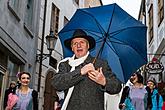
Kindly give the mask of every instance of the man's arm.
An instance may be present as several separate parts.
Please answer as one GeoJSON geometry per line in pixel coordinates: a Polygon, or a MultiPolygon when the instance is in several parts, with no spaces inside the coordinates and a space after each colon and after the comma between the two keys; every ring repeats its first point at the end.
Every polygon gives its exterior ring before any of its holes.
{"type": "Polygon", "coordinates": [[[52,80],[52,82],[53,88],[54,86],[57,91],[62,91],[68,89],[73,86],[80,82],[82,79],[83,81],[83,75],[81,75],[81,68],[79,67],[77,67],[74,71],[70,72],[71,67],[66,63],[68,62],[62,62],[61,64],[60,62],[59,68],[59,72],[55,74],[52,80]]]}

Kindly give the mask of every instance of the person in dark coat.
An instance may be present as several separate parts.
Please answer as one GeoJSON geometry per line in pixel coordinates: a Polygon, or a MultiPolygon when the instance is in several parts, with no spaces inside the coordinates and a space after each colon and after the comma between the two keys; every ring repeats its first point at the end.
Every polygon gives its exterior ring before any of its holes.
{"type": "Polygon", "coordinates": [[[162,110],[163,102],[163,98],[162,97],[158,92],[158,90],[156,86],[157,86],[157,84],[155,78],[150,78],[147,82],[147,87],[149,87],[150,88],[148,92],[149,94],[150,101],[152,102],[150,109],[151,110],[162,110]]]}
{"type": "Polygon", "coordinates": [[[163,103],[162,110],[165,110],[165,86],[161,91],[162,97],[163,99],[163,103]]]}
{"type": "Polygon", "coordinates": [[[7,107],[8,95],[11,93],[15,94],[16,90],[16,82],[15,81],[11,81],[9,88],[5,90],[4,103],[4,107],[3,105],[4,109],[7,107]]]}
{"type": "Polygon", "coordinates": [[[100,59],[96,59],[94,64],[93,62],[95,58],[93,57],[89,54],[89,50],[93,49],[95,46],[95,41],[93,37],[87,35],[84,30],[78,29],[73,33],[73,37],[64,41],[64,45],[69,49],[74,52],[74,55],[71,57],[63,59],[59,64],[57,71],[52,81],[52,85],[54,86],[56,90],[65,92],[65,100],[62,107],[62,110],[104,110],[104,93],[106,92],[110,94],[118,94],[121,90],[122,86],[121,85],[121,81],[112,73],[111,69],[108,65],[107,61],[100,59]],[[67,92],[72,94],[68,96],[67,92]]]}

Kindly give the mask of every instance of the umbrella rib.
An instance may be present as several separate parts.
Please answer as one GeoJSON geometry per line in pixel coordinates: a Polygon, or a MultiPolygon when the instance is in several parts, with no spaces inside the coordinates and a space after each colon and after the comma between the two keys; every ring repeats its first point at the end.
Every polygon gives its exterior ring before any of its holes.
{"type": "Polygon", "coordinates": [[[132,27],[127,27],[123,29],[118,30],[111,33],[112,35],[113,36],[117,34],[119,34],[121,32],[130,28],[144,28],[146,27],[139,26],[136,26],[132,27]],[[113,35],[113,34],[114,34],[114,35],[113,35]]]}
{"type": "Polygon", "coordinates": [[[106,38],[104,38],[104,41],[103,41],[99,50],[97,54],[96,55],[96,56],[93,61],[92,63],[94,64],[96,60],[100,54],[101,53],[102,53],[104,45],[106,41],[106,38]]]}
{"type": "MultiPolygon", "coordinates": [[[[143,58],[141,53],[143,52],[139,52],[136,48],[135,49],[133,45],[132,47],[131,43],[130,45],[125,42],[122,41],[116,38],[113,38],[119,41],[121,42],[117,42],[110,40],[108,37],[109,42],[113,42],[113,43],[111,43],[114,48],[113,44],[114,43],[115,43],[123,45],[131,46],[133,50],[134,49],[145,61],[147,61],[147,60],[143,58]]],[[[107,43],[106,41],[107,45],[109,45],[109,46],[114,52],[115,53],[118,55],[114,49],[116,48],[113,49],[111,46],[111,45],[108,44],[108,41],[107,43]]]]}
{"type": "Polygon", "coordinates": [[[93,35],[98,37],[98,38],[102,39],[104,37],[100,37],[99,35],[95,34],[96,33],[98,33],[102,35],[103,36],[103,33],[101,31],[100,33],[95,31],[93,31],[89,29],[82,29],[85,30],[89,33],[93,35]],[[93,32],[94,32],[95,33],[93,33],[93,32]]]}
{"type": "Polygon", "coordinates": [[[117,5],[114,5],[113,9],[112,16],[110,20],[110,22],[108,27],[107,34],[109,31],[111,26],[112,20],[114,14],[115,6],[117,5]]]}
{"type": "Polygon", "coordinates": [[[110,37],[119,41],[120,41],[120,42],[111,41],[109,37],[108,38],[110,42],[115,42],[115,43],[124,44],[124,45],[129,45],[126,42],[120,40],[114,37],[112,37],[120,33],[121,32],[128,29],[128,28],[137,28],[137,27],[129,27],[124,29],[126,29],[118,30],[119,31],[113,32],[113,35],[110,37]],[[121,43],[122,42],[122,43],[121,43]]]}
{"type": "MultiPolygon", "coordinates": [[[[114,47],[114,50],[107,41],[106,43],[111,49],[114,53],[118,55],[114,47]]],[[[113,45],[113,44],[112,43],[112,45],[113,45]]]]}
{"type": "MultiPolygon", "coordinates": [[[[92,17],[95,21],[101,33],[102,31],[100,30],[103,30],[105,34],[105,31],[101,25],[99,23],[95,17],[91,14],[89,13],[85,10],[79,10],[81,11],[92,17]]],[[[103,33],[102,32],[102,34],[103,34],[103,33]]]]}
{"type": "MultiPolygon", "coordinates": [[[[114,49],[110,46],[108,42],[106,42],[107,46],[108,44],[109,46],[116,55],[119,56],[115,49],[114,47],[114,49]]],[[[121,65],[122,70],[124,70],[123,67],[123,65],[121,65]]],[[[121,61],[120,57],[118,57],[120,62],[121,62],[121,61]]],[[[125,81],[125,77],[123,75],[124,79],[125,81]]],[[[112,43],[112,45],[113,45],[113,44],[112,43]]]]}

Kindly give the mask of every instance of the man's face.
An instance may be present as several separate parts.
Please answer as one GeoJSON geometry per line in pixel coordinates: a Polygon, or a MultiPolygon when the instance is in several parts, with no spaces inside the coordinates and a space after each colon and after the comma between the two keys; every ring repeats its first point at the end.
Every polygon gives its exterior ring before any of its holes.
{"type": "Polygon", "coordinates": [[[88,51],[89,47],[89,44],[87,40],[83,38],[74,38],[71,43],[71,46],[72,50],[78,59],[79,58],[80,58],[86,55],[88,51]]]}
{"type": "Polygon", "coordinates": [[[148,81],[147,84],[147,85],[152,91],[155,87],[155,86],[153,82],[152,81],[148,81]]]}
{"type": "Polygon", "coordinates": [[[11,83],[11,88],[14,88],[16,85],[17,84],[11,83]]]}

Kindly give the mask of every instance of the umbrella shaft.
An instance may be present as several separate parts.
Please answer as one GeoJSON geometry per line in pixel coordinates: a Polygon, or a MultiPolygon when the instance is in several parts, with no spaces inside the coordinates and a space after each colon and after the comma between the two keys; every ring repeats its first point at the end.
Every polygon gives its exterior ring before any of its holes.
{"type": "Polygon", "coordinates": [[[104,38],[104,41],[103,41],[99,50],[96,57],[94,59],[92,63],[94,64],[96,61],[96,60],[98,57],[100,53],[103,49],[104,45],[106,41],[106,38],[104,38]]]}

